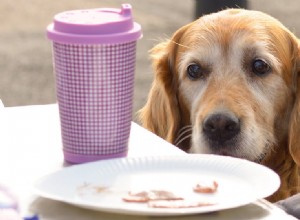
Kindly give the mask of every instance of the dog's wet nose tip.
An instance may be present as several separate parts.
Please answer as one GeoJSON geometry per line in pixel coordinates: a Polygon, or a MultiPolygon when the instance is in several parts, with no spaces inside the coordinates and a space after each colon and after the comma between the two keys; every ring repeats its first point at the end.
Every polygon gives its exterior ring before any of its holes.
{"type": "Polygon", "coordinates": [[[223,143],[233,138],[240,133],[240,123],[238,119],[238,118],[224,114],[214,114],[205,119],[203,125],[203,132],[208,139],[212,141],[215,141],[219,143],[223,143]]]}

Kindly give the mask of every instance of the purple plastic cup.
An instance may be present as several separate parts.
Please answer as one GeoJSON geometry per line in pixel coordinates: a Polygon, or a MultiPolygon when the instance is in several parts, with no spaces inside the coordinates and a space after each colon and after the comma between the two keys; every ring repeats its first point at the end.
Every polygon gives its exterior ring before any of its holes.
{"type": "Polygon", "coordinates": [[[68,11],[57,14],[54,18],[54,22],[47,27],[47,37],[53,41],[53,51],[57,98],[59,107],[63,147],[64,157],[67,162],[76,163],[81,163],[110,158],[123,157],[127,155],[132,116],[136,46],[136,42],[142,35],[140,25],[134,22],[132,16],[132,10],[130,4],[123,4],[121,9],[106,8],[83,10],[68,11]]]}

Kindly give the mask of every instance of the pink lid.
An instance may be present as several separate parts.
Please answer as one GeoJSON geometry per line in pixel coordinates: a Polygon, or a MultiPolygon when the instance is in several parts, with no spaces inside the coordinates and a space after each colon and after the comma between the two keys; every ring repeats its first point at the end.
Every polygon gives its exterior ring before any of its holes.
{"type": "Polygon", "coordinates": [[[56,42],[64,43],[85,44],[113,44],[124,43],[137,40],[142,37],[141,27],[137,22],[133,22],[132,13],[132,9],[130,4],[123,4],[121,9],[106,8],[82,10],[67,11],[57,14],[54,18],[54,22],[47,27],[47,34],[48,38],[56,42]]]}

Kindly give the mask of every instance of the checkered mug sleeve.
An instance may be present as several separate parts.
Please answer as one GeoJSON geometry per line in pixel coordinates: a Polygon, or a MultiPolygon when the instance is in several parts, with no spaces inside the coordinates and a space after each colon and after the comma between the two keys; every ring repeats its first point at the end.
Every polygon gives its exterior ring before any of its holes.
{"type": "Polygon", "coordinates": [[[128,148],[128,140],[131,126],[134,82],[135,61],[136,47],[136,41],[119,44],[66,44],[53,42],[53,48],[55,72],[57,96],[59,106],[62,136],[64,156],[66,161],[77,163],[86,162],[106,158],[110,158],[126,156],[128,148]]]}

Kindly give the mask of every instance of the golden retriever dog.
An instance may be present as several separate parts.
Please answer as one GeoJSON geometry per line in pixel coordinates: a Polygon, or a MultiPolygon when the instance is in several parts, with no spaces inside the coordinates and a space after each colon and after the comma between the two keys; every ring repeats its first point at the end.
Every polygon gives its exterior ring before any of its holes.
{"type": "Polygon", "coordinates": [[[300,147],[300,44],[298,39],[276,19],[261,12],[241,9],[229,9],[204,16],[178,30],[171,39],[159,44],[152,49],[153,67],[155,72],[155,76],[147,103],[139,112],[142,125],[159,136],[189,153],[201,153],[223,155],[247,159],[267,166],[279,174],[281,181],[280,189],[268,199],[273,202],[286,198],[300,191],[299,183],[300,147]]]}

